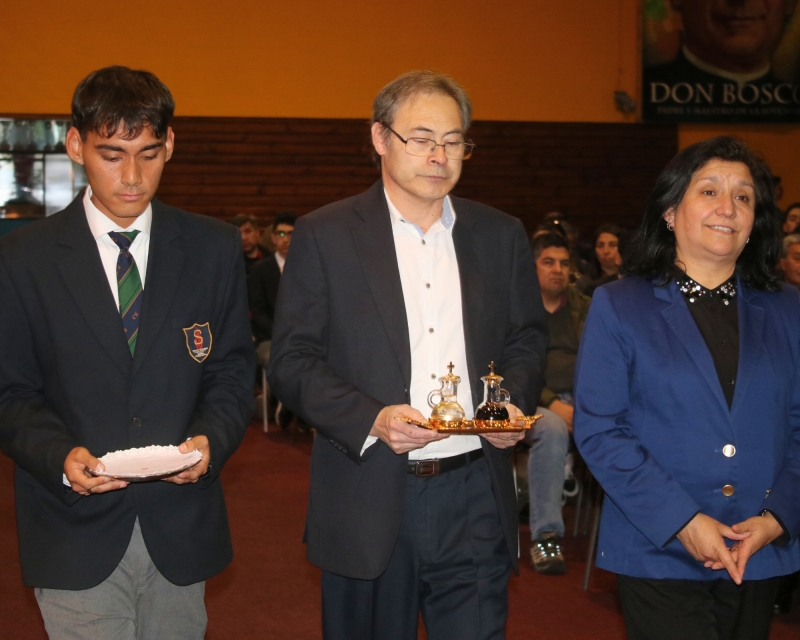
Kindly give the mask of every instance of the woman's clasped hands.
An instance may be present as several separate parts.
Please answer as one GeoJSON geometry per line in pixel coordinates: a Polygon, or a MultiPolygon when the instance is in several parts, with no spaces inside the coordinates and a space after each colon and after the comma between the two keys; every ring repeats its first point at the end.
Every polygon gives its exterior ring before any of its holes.
{"type": "Polygon", "coordinates": [[[771,513],[767,512],[762,516],[755,516],[730,527],[702,513],[698,513],[676,536],[694,559],[704,563],[704,567],[716,570],[726,569],[735,584],[741,584],[749,558],[763,547],[775,540],[783,533],[783,528],[771,513]],[[726,546],[726,539],[735,541],[731,547],[726,546]]]}

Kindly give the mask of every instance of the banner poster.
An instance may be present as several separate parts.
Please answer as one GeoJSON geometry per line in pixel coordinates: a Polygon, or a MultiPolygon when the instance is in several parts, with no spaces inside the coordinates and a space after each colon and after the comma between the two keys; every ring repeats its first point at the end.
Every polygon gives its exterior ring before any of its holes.
{"type": "Polygon", "coordinates": [[[643,0],[642,98],[643,120],[656,122],[761,123],[800,122],[800,11],[797,0],[643,0]]]}

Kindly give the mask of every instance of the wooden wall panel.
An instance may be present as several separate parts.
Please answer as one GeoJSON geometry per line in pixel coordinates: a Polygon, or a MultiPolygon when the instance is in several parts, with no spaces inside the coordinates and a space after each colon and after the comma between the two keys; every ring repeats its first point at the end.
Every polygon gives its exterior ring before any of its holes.
{"type": "MultiPolygon", "coordinates": [[[[338,119],[272,119],[177,117],[172,124],[176,134],[175,154],[165,170],[159,196],[163,201],[188,210],[227,219],[240,212],[254,214],[268,224],[276,213],[289,209],[301,214],[364,190],[380,176],[369,157],[369,131],[366,121],[338,119]]],[[[677,152],[677,129],[671,125],[572,123],[498,122],[476,121],[468,134],[478,144],[474,157],[467,162],[455,194],[490,204],[522,219],[528,229],[533,230],[546,211],[563,210],[587,234],[604,221],[634,226],[654,180],[667,161],[677,152]]]]}

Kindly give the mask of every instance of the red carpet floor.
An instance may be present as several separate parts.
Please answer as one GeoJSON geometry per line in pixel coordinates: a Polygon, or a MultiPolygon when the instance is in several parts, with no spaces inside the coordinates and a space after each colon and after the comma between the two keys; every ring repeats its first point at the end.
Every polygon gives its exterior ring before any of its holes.
{"type": "MultiPolygon", "coordinates": [[[[223,472],[235,548],[235,561],[226,571],[208,582],[206,599],[209,617],[208,639],[316,640],[321,637],[319,571],[307,562],[301,541],[308,487],[308,466],[312,436],[301,433],[293,444],[289,433],[273,431],[266,437],[254,423],[240,449],[223,472]]],[[[520,577],[511,577],[508,640],[546,639],[551,640],[621,640],[625,638],[613,575],[595,568],[588,593],[581,590],[587,543],[585,536],[564,540],[569,572],[564,576],[542,576],[535,573],[523,556],[520,577]]],[[[11,462],[0,454],[0,638],[38,640],[46,637],[32,591],[21,585],[14,517],[11,462]]],[[[800,635],[800,598],[796,592],[793,613],[775,619],[771,640],[796,640],[800,635]]],[[[521,533],[523,549],[528,549],[528,530],[524,526],[521,533]]]]}

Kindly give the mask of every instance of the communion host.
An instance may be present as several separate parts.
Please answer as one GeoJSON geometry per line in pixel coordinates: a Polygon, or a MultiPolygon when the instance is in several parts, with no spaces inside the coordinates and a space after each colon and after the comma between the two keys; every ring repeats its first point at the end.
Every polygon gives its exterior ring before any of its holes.
{"type": "Polygon", "coordinates": [[[163,168],[173,152],[174,136],[169,124],[175,106],[170,92],[153,74],[117,66],[94,71],[77,86],[72,103],[72,126],[65,137],[69,158],[85,167],[89,185],[65,210],[4,237],[0,244],[0,448],[15,461],[16,514],[24,584],[33,587],[50,639],[201,639],[205,633],[204,581],[227,567],[233,554],[219,472],[241,441],[252,412],[253,351],[248,318],[245,277],[238,231],[231,225],[175,209],[154,199],[163,168]],[[128,482],[91,473],[105,468],[98,457],[110,452],[152,445],[179,445],[181,452],[200,451],[203,459],[186,471],[146,482],[128,482]]]}
{"type": "Polygon", "coordinates": [[[323,634],[326,640],[396,640],[416,638],[420,611],[430,640],[483,640],[503,638],[507,613],[507,582],[519,556],[517,503],[509,455],[522,433],[447,436],[397,420],[399,416],[424,421],[429,413],[426,399],[451,362],[462,381],[457,396],[469,419],[482,399],[482,377],[494,361],[515,406],[508,406],[512,417],[535,409],[540,389],[547,331],[534,263],[521,222],[488,206],[449,196],[474,145],[465,138],[472,109],[464,90],[447,76],[425,71],[407,73],[385,86],[374,101],[371,133],[383,177],[364,193],[303,216],[297,221],[278,296],[269,378],[277,397],[318,430],[311,461],[311,484],[305,537],[310,561],[322,569],[323,634]]]}

